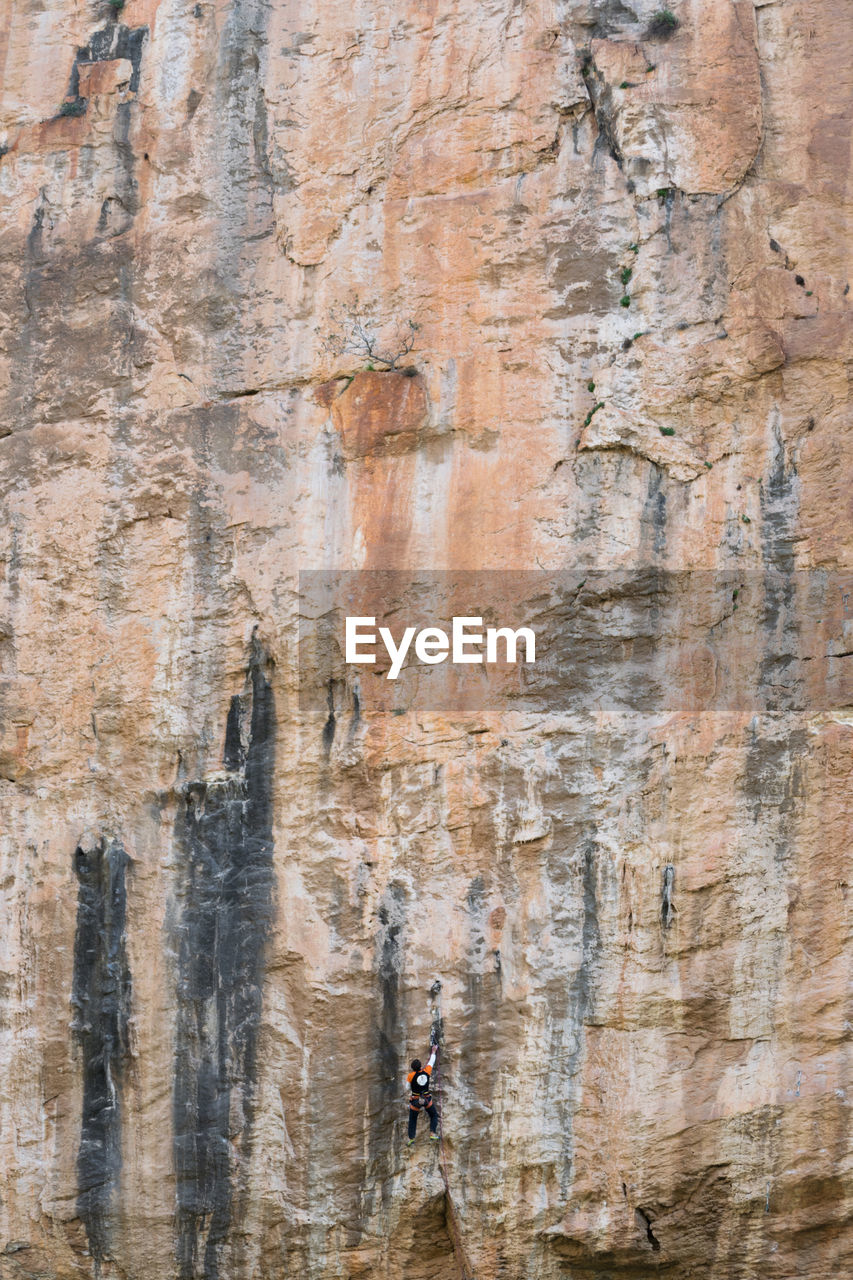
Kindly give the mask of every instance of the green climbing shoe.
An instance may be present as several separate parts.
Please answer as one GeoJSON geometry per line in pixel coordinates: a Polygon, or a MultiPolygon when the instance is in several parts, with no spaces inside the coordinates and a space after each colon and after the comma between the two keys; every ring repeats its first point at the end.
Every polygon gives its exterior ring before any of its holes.
{"type": "Polygon", "coordinates": [[[440,1140],[440,1135],[437,1133],[430,1133],[430,1140],[436,1142],[440,1140]]]}
{"type": "Polygon", "coordinates": [[[407,1139],[405,1146],[407,1150],[412,1148],[414,1145],[415,1139],[407,1139]]]}

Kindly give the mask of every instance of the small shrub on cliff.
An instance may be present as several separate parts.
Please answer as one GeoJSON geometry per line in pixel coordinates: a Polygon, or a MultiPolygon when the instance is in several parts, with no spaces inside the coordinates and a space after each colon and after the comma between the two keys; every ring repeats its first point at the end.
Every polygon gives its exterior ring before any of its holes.
{"type": "MultiPolygon", "coordinates": [[[[397,371],[399,362],[412,352],[420,325],[411,319],[384,324],[376,323],[369,317],[368,310],[360,304],[357,297],[340,308],[333,308],[329,314],[334,329],[323,338],[322,349],[339,358],[345,355],[354,355],[364,360],[368,369],[375,370],[377,364],[386,366],[386,371],[397,371]]],[[[404,372],[409,376],[418,371],[407,368],[404,372]]]]}
{"type": "Polygon", "coordinates": [[[63,102],[59,111],[59,115],[65,117],[78,117],[85,114],[87,106],[87,100],[83,98],[76,98],[78,99],[63,102]]]}
{"type": "Polygon", "coordinates": [[[665,39],[672,35],[680,25],[678,19],[670,9],[665,8],[657,11],[652,15],[645,34],[647,39],[665,39]]]}

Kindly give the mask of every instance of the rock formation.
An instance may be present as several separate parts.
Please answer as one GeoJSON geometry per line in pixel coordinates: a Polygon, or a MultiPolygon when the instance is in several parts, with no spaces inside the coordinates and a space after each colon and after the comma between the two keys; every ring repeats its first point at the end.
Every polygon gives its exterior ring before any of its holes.
{"type": "Polygon", "coordinates": [[[656,0],[280,0],[3,1],[0,141],[2,589],[0,593],[0,1275],[5,1280],[245,1280],[273,1277],[750,1280],[835,1280],[851,1268],[850,820],[853,591],[849,401],[851,58],[846,0],[676,0],[669,22],[656,0]],[[454,701],[453,685],[400,685],[344,667],[312,593],[389,609],[385,572],[467,610],[462,570],[480,575],[477,600],[534,617],[571,658],[454,701]],[[442,1149],[403,1151],[407,1060],[425,1051],[431,1025],[441,1030],[442,1149]],[[365,317],[382,351],[416,335],[396,364],[357,353],[352,317],[365,317]]]}

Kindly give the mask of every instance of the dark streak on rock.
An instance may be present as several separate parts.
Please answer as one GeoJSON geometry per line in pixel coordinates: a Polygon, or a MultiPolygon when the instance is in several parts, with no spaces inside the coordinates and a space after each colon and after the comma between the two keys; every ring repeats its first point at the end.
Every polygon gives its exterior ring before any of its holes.
{"type": "Polygon", "coordinates": [[[651,537],[652,553],[655,560],[665,554],[667,539],[667,494],[665,484],[665,473],[662,468],[652,462],[649,472],[647,494],[642,513],[644,536],[645,542],[651,537]]]}
{"type": "Polygon", "coordinates": [[[662,874],[661,909],[661,924],[665,930],[670,928],[676,910],[673,903],[674,879],[674,865],[667,863],[664,868],[662,874]]]}
{"type": "Polygon", "coordinates": [[[796,600],[795,549],[799,512],[799,478],[794,460],[789,456],[778,423],[774,425],[770,464],[759,488],[762,522],[762,557],[768,571],[764,580],[764,612],[762,623],[766,639],[766,654],[761,667],[761,688],[768,710],[786,710],[795,703],[799,695],[798,683],[792,676],[795,669],[794,657],[799,647],[798,628],[800,624],[796,600]]]}
{"type": "MultiPolygon", "coordinates": [[[[489,901],[489,886],[485,878],[478,874],[470,881],[465,900],[467,937],[462,974],[463,989],[462,1024],[454,1019],[454,1037],[459,1047],[451,1046],[447,1058],[455,1061],[455,1086],[476,1101],[476,1106],[491,1115],[502,1062],[501,1046],[502,976],[498,955],[487,945],[489,901]]],[[[488,1160],[490,1136],[486,1128],[472,1135],[459,1157],[459,1169],[462,1178],[476,1178],[482,1163],[488,1160]]],[[[455,1214],[451,1203],[449,1217],[452,1228],[455,1214]]]]}
{"type": "Polygon", "coordinates": [[[329,758],[334,740],[336,728],[336,719],[334,703],[334,683],[331,678],[328,683],[327,696],[328,715],[322,731],[322,745],[325,758],[329,758]]]}
{"type": "Polygon", "coordinates": [[[391,1139],[395,1131],[395,1123],[405,1115],[400,1103],[402,1060],[399,1048],[406,1042],[405,1001],[400,989],[404,958],[404,935],[407,911],[406,892],[402,885],[393,882],[385,889],[378,908],[379,928],[375,942],[374,962],[377,996],[371,1019],[370,1042],[373,1068],[370,1073],[369,1096],[368,1168],[372,1171],[371,1186],[365,1201],[371,1213],[378,1187],[383,1208],[387,1208],[393,1195],[391,1139]]]}
{"type": "Polygon", "coordinates": [[[227,721],[224,751],[226,779],[189,784],[176,835],[187,863],[180,933],[173,1122],[173,1140],[177,1185],[177,1261],[180,1280],[216,1280],[220,1273],[221,1252],[236,1214],[234,1176],[237,1166],[245,1167],[250,1156],[257,1078],[257,1048],[262,1005],[265,947],[272,925],[274,889],[272,803],[276,723],[273,691],[264,671],[266,661],[260,646],[255,644],[249,669],[251,700],[246,747],[241,736],[249,698],[232,697],[227,721]]]}
{"type": "Polygon", "coordinates": [[[131,1005],[131,982],[125,947],[127,855],[119,843],[101,841],[91,850],[75,849],[74,868],[79,883],[73,969],[72,1003],[74,1010],[73,1033],[82,1053],[82,1120],[77,1162],[77,1212],[85,1228],[91,1254],[97,1268],[109,1255],[114,1200],[121,1168],[121,1102],[124,1067],[128,1049],[128,1023],[131,1005]]]}
{"type": "Polygon", "coordinates": [[[227,717],[223,759],[226,770],[236,772],[242,768],[244,761],[244,753],[241,736],[241,723],[242,703],[239,695],[234,695],[231,700],[227,717]]]}
{"type": "Polygon", "coordinates": [[[777,837],[777,851],[782,855],[792,832],[792,826],[804,796],[802,762],[809,750],[809,731],[796,722],[792,725],[769,733],[766,728],[750,727],[747,738],[747,752],[744,785],[743,789],[753,821],[760,824],[765,832],[773,828],[777,837]]]}
{"type": "Polygon", "coordinates": [[[584,915],[582,933],[582,962],[578,978],[578,1024],[585,1024],[592,1016],[594,1012],[599,963],[601,954],[601,937],[599,924],[597,860],[598,847],[594,842],[587,842],[583,851],[583,893],[584,915]]]}
{"type": "MultiPolygon", "coordinates": [[[[404,1052],[408,1035],[405,987],[400,985],[404,967],[405,935],[408,903],[405,886],[395,882],[386,887],[377,905],[378,928],[375,933],[369,999],[365,1007],[364,1032],[369,1062],[362,1081],[355,1075],[356,1086],[342,1123],[351,1124],[353,1105],[357,1108],[363,1105],[363,1090],[367,1089],[366,1157],[358,1188],[358,1204],[355,1213],[357,1232],[350,1235],[351,1246],[363,1237],[376,1211],[387,1212],[395,1196],[395,1149],[399,1144],[407,1112],[402,1099],[404,1052]]],[[[321,1112],[327,1122],[331,1113],[324,1102],[321,1112]]],[[[343,1088],[343,1097],[349,1097],[348,1083],[343,1088]]],[[[344,1217],[348,1211],[341,1205],[341,1212],[344,1217]]],[[[358,1021],[351,1028],[357,1034],[358,1021]]]]}
{"type": "Polygon", "coordinates": [[[571,868],[573,900],[582,895],[582,921],[574,914],[565,937],[574,946],[580,945],[580,960],[554,992],[549,1005],[553,1028],[547,1054],[554,1067],[549,1074],[548,1091],[554,1109],[555,1125],[561,1133],[561,1152],[559,1166],[561,1194],[567,1194],[573,1174],[574,1150],[574,1119],[577,1102],[575,1078],[580,1070],[585,1050],[585,1028],[596,1020],[596,1008],[602,950],[600,919],[600,902],[607,896],[606,889],[600,882],[603,859],[593,828],[578,833],[576,852],[570,862],[563,857],[549,869],[549,879],[558,884],[563,873],[558,867],[571,868]]]}
{"type": "MultiPolygon", "coordinates": [[[[789,457],[778,421],[773,427],[770,463],[760,487],[762,526],[762,554],[766,569],[760,634],[764,649],[759,676],[761,697],[767,711],[778,713],[796,709],[803,697],[797,659],[802,640],[803,615],[797,599],[797,576],[795,572],[795,543],[799,512],[799,480],[794,459],[789,457]]],[[[776,722],[775,728],[754,724],[749,729],[743,792],[753,820],[759,826],[764,837],[773,843],[775,859],[781,868],[786,864],[804,791],[802,761],[808,750],[808,733],[799,720],[776,722]]]]}
{"type": "Polygon", "coordinates": [[[392,883],[379,906],[380,935],[377,941],[378,971],[381,1005],[376,1030],[378,1056],[381,1075],[390,1085],[390,1096],[396,1097],[398,1090],[399,1053],[398,1049],[399,1035],[398,993],[402,961],[401,935],[405,921],[405,904],[403,887],[392,883]]]}
{"type": "MultiPolygon", "coordinates": [[[[795,566],[794,547],[798,518],[798,475],[794,460],[788,455],[778,423],[774,424],[770,464],[766,475],[759,486],[762,517],[763,560],[767,568],[774,572],[791,573],[795,566]]],[[[770,625],[775,625],[775,616],[770,625]]]]}
{"type": "Polygon", "coordinates": [[[77,98],[79,94],[79,64],[124,59],[131,61],[132,73],[129,85],[130,92],[137,93],[139,85],[143,47],[149,32],[148,26],[132,28],[109,21],[105,26],[92,34],[88,46],[78,46],[66,96],[77,98]]]}

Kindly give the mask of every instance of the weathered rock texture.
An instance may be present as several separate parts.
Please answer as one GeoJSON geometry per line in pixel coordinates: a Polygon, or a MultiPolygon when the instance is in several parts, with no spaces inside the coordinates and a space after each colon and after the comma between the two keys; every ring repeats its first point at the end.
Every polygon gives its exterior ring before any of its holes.
{"type": "MultiPolygon", "coordinates": [[[[45,1278],[454,1277],[454,1221],[476,1277],[833,1280],[851,1270],[850,705],[825,699],[791,710],[777,653],[789,596],[768,598],[751,639],[755,702],[718,714],[686,705],[628,715],[540,702],[476,714],[375,712],[370,680],[297,689],[298,570],[308,568],[834,570],[851,567],[851,459],[848,411],[852,65],[846,0],[677,0],[674,33],[649,34],[657,0],[168,0],[4,1],[0,39],[3,586],[0,613],[0,1275],[45,1278]],[[452,1205],[427,1142],[403,1154],[403,1069],[428,1036],[434,978],[442,979],[444,1152],[452,1205]],[[380,325],[419,324],[409,376],[330,354],[330,314],[356,295],[380,325]]],[[[853,648],[845,620],[832,661],[853,648]]]]}

